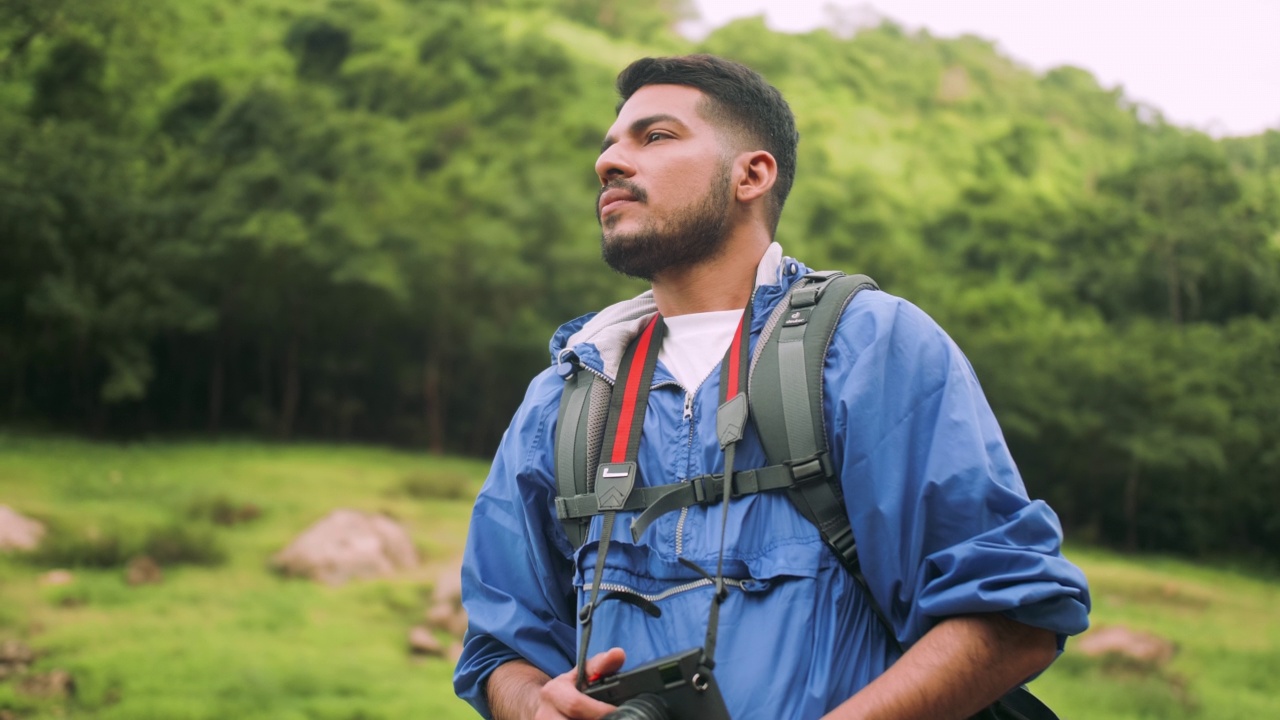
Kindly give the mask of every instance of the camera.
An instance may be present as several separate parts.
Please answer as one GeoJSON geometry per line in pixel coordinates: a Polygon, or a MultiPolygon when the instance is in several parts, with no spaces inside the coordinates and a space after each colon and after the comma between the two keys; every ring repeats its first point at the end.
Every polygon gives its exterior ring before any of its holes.
{"type": "Polygon", "coordinates": [[[593,698],[618,706],[617,710],[607,716],[605,720],[731,720],[711,669],[705,666],[703,648],[693,648],[648,663],[631,670],[604,677],[588,685],[583,692],[593,698]]]}

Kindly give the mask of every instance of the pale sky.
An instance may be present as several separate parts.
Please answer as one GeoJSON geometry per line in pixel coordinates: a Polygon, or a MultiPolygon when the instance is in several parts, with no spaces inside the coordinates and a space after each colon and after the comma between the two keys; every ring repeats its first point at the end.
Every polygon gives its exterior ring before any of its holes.
{"type": "Polygon", "coordinates": [[[952,37],[967,33],[994,40],[1001,52],[1039,72],[1065,63],[1090,70],[1104,87],[1122,86],[1126,97],[1158,108],[1172,123],[1202,129],[1216,136],[1257,134],[1268,128],[1280,129],[1280,0],[888,0],[694,0],[705,20],[686,28],[695,37],[735,17],[765,14],[768,26],[776,30],[798,32],[829,24],[832,6],[855,24],[883,16],[911,29],[925,28],[935,36],[952,37]]]}

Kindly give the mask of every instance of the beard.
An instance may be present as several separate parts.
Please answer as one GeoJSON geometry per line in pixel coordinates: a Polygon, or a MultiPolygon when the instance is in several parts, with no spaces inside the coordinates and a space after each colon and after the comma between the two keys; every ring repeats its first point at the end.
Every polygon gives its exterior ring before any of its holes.
{"type": "MultiPolygon", "coordinates": [[[[648,281],[664,271],[675,267],[692,266],[714,257],[724,248],[729,228],[728,202],[732,185],[727,164],[713,181],[702,199],[676,211],[661,220],[650,219],[639,229],[630,233],[610,232],[617,221],[616,216],[602,222],[601,250],[603,259],[612,269],[621,274],[648,281]]],[[[614,180],[601,190],[620,187],[631,192],[642,202],[648,199],[642,189],[626,180],[614,180]]]]}

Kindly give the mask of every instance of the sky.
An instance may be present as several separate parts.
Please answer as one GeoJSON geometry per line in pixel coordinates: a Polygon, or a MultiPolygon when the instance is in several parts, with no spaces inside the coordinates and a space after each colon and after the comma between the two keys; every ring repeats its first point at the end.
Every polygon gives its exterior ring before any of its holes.
{"type": "Polygon", "coordinates": [[[848,21],[873,24],[882,16],[912,30],[923,28],[935,36],[952,37],[971,33],[994,41],[1002,53],[1039,72],[1060,65],[1074,65],[1091,71],[1104,87],[1122,87],[1127,98],[1158,108],[1169,121],[1220,136],[1257,134],[1269,128],[1280,129],[1280,0],[917,0],[835,1],[827,0],[694,0],[704,20],[685,27],[688,34],[698,36],[736,17],[765,14],[768,27],[785,32],[801,32],[830,23],[832,7],[848,21]]]}

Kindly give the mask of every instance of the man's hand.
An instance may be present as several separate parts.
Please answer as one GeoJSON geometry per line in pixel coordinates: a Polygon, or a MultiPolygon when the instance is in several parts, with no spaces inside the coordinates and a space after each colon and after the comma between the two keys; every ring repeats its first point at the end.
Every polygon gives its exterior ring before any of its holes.
{"type": "MultiPolygon", "coordinates": [[[[597,720],[616,709],[614,706],[592,699],[579,691],[576,686],[577,672],[575,668],[552,679],[526,661],[518,660],[503,664],[493,671],[487,685],[488,701],[495,720],[597,720]]],[[[619,648],[613,648],[589,659],[587,663],[587,676],[593,678],[617,672],[625,663],[625,652],[619,648]]]]}

